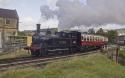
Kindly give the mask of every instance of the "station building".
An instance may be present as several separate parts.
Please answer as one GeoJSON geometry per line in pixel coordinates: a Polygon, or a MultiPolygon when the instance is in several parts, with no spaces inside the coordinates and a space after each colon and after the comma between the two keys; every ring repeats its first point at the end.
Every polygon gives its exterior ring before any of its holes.
{"type": "Polygon", "coordinates": [[[19,26],[19,17],[16,10],[4,9],[0,8],[0,51],[3,50],[4,50],[6,42],[7,42],[8,36],[15,35],[17,33],[19,26]]]}

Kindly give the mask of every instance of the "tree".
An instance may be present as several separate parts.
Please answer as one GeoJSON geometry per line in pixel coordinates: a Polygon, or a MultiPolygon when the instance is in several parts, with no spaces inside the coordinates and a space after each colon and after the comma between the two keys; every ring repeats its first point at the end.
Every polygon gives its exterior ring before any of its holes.
{"type": "Polygon", "coordinates": [[[88,33],[91,34],[95,34],[95,32],[94,28],[92,28],[88,30],[88,33]]]}
{"type": "Polygon", "coordinates": [[[26,34],[24,32],[18,31],[18,35],[21,36],[26,36],[26,34]]]}
{"type": "Polygon", "coordinates": [[[105,33],[103,29],[101,28],[95,33],[98,35],[106,36],[105,35],[105,33]]]}
{"type": "Polygon", "coordinates": [[[106,36],[108,37],[109,41],[109,43],[116,43],[117,38],[118,34],[117,31],[113,30],[111,30],[107,32],[106,36]]]}

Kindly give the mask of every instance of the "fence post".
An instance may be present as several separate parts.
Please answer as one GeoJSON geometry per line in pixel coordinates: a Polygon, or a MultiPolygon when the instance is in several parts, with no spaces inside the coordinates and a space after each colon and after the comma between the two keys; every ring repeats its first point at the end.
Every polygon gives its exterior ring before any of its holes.
{"type": "Polygon", "coordinates": [[[118,59],[120,47],[121,46],[117,46],[116,51],[116,63],[118,63],[118,59]]]}

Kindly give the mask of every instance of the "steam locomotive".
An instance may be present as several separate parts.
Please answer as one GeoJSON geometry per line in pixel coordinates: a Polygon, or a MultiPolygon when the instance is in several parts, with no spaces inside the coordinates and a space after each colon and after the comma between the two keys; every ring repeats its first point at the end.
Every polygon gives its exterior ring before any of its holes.
{"type": "Polygon", "coordinates": [[[39,30],[40,25],[37,25],[38,31],[37,29],[37,33],[35,33],[32,37],[32,43],[30,47],[26,49],[30,50],[32,56],[45,56],[53,54],[66,54],[78,52],[84,52],[90,50],[99,49],[103,46],[107,44],[108,40],[108,38],[102,36],[87,34],[76,31],[63,32],[65,31],[55,33],[55,35],[51,35],[47,34],[45,35],[41,35],[39,30]]]}

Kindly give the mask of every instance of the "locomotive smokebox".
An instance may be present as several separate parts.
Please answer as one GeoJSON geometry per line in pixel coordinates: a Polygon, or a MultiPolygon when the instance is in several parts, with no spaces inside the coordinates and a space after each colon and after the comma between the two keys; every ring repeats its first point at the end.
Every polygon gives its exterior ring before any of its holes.
{"type": "Polygon", "coordinates": [[[40,28],[41,24],[37,24],[37,31],[38,35],[40,32],[40,28]]]}

